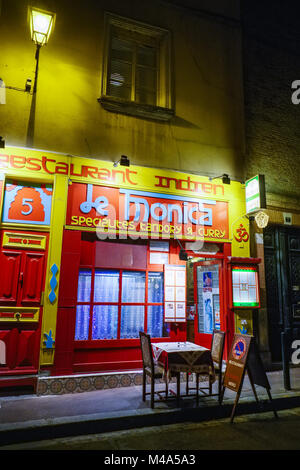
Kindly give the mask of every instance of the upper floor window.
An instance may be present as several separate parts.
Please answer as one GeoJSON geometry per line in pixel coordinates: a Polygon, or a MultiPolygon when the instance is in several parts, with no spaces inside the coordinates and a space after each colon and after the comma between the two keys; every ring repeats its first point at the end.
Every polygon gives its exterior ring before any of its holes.
{"type": "Polygon", "coordinates": [[[111,111],[163,120],[167,120],[173,117],[170,69],[170,35],[167,31],[108,14],[106,18],[106,36],[104,58],[104,65],[102,85],[102,95],[99,100],[104,107],[111,111]]]}

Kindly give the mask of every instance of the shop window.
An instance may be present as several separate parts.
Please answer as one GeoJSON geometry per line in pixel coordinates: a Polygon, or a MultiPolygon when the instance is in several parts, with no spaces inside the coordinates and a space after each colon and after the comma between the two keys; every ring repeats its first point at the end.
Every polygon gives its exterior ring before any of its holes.
{"type": "Polygon", "coordinates": [[[112,111],[164,120],[168,120],[174,115],[171,104],[171,88],[170,65],[171,56],[170,49],[170,33],[164,30],[110,14],[105,17],[106,35],[104,58],[104,65],[102,85],[102,96],[98,99],[104,108],[112,111]]]}
{"type": "Polygon", "coordinates": [[[213,329],[220,329],[220,307],[219,284],[219,265],[215,266],[197,266],[197,281],[198,303],[198,329],[199,333],[212,334],[213,329]]]}
{"type": "Polygon", "coordinates": [[[169,335],[169,328],[163,321],[163,272],[117,270],[99,269],[81,269],[79,273],[76,314],[75,340],[101,340],[134,339],[139,338],[139,331],[146,331],[153,337],[165,337],[169,335]]]}

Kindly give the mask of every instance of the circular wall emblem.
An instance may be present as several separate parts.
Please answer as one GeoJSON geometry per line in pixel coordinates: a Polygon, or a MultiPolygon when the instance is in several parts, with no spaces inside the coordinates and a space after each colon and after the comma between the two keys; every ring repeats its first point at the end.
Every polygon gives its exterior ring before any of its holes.
{"type": "Polygon", "coordinates": [[[233,355],[235,359],[240,359],[245,355],[246,351],[246,343],[244,339],[240,338],[234,343],[233,348],[233,355]]]}

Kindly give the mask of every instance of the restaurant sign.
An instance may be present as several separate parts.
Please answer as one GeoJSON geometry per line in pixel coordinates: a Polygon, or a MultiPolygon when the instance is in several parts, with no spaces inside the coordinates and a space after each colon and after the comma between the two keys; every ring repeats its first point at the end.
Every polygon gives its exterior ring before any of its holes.
{"type": "Polygon", "coordinates": [[[67,216],[66,225],[78,228],[89,228],[97,231],[98,236],[110,237],[116,234],[128,236],[171,238],[175,237],[181,239],[205,239],[223,241],[229,239],[228,222],[228,202],[213,199],[197,198],[146,191],[142,191],[120,188],[106,187],[90,184],[72,183],[69,187],[67,216]]]}

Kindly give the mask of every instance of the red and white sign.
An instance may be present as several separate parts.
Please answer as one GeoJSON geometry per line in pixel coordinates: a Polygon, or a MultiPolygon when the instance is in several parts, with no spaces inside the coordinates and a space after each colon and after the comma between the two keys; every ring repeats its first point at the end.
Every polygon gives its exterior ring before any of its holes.
{"type": "Polygon", "coordinates": [[[198,198],[119,188],[105,187],[96,185],[80,183],[73,183],[69,187],[67,218],[66,223],[70,226],[96,228],[98,234],[110,234],[114,233],[151,237],[189,239],[212,239],[221,241],[228,239],[228,202],[198,198]]]}

